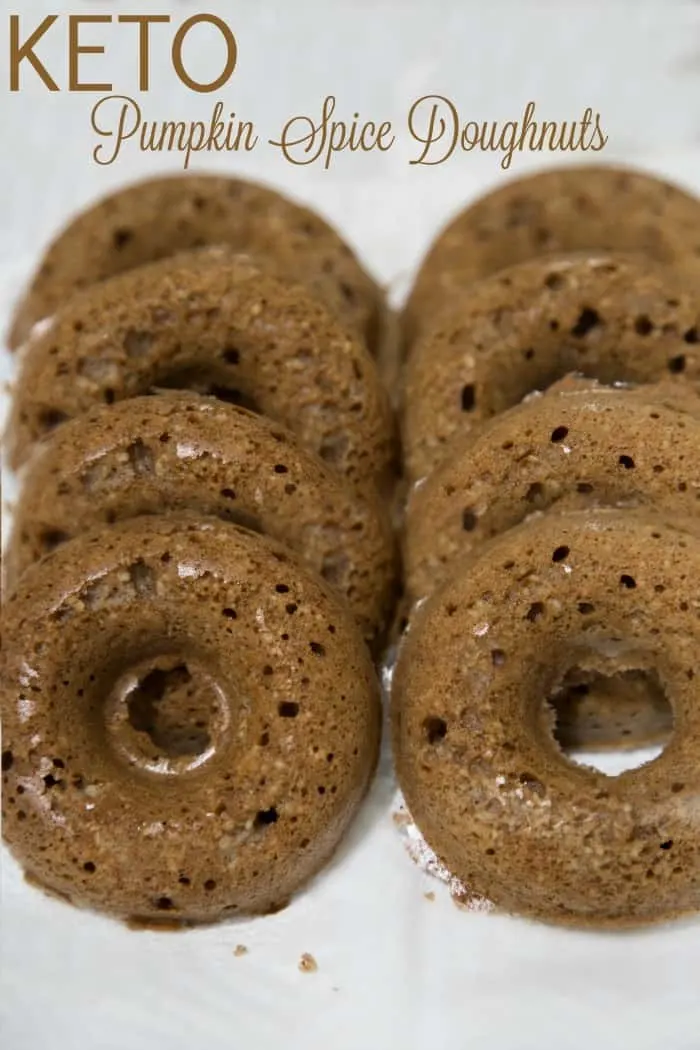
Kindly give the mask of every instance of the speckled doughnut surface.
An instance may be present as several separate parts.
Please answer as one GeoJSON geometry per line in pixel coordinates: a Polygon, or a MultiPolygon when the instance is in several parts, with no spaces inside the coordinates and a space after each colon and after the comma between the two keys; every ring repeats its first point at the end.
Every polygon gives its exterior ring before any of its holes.
{"type": "MultiPolygon", "coordinates": [[[[465,439],[455,442],[448,459],[411,495],[405,516],[404,561],[408,599],[414,602],[427,596],[447,579],[458,559],[478,550],[483,543],[537,512],[594,507],[645,507],[686,517],[699,513],[700,473],[696,468],[700,437],[700,399],[688,385],[676,382],[623,390],[572,378],[485,423],[465,439]]],[[[665,738],[671,726],[668,708],[658,684],[631,671],[611,679],[597,675],[572,674],[550,701],[556,710],[558,736],[562,743],[575,748],[638,746],[665,738]]]]}
{"type": "Polygon", "coordinates": [[[210,175],[189,175],[154,178],[134,184],[101,200],[77,216],[47,248],[26,295],[17,309],[9,339],[13,347],[25,341],[34,323],[55,313],[74,292],[133,268],[188,250],[212,244],[226,243],[235,250],[261,256],[282,277],[291,278],[308,286],[338,317],[373,346],[381,310],[381,293],[340,236],[318,215],[266,187],[242,180],[210,175]]]}
{"type": "Polygon", "coordinates": [[[59,427],[33,461],[21,491],[6,563],[9,587],[28,566],[60,543],[94,527],[140,515],[189,510],[235,522],[284,542],[346,598],[370,645],[382,636],[393,599],[396,569],[393,535],[377,501],[355,496],[338,475],[300,447],[289,431],[241,408],[194,394],[168,392],[156,397],[141,397],[90,410],[85,416],[59,427]]]}
{"type": "Polygon", "coordinates": [[[410,342],[419,328],[452,300],[461,296],[470,283],[512,265],[546,253],[609,250],[643,255],[669,265],[685,273],[696,285],[700,277],[700,200],[681,189],[643,172],[603,166],[556,169],[510,181],[473,203],[451,221],[434,242],[419,272],[405,314],[406,335],[410,342]]]}
{"type": "Polygon", "coordinates": [[[414,602],[427,596],[448,578],[455,560],[477,550],[486,540],[507,530],[537,512],[604,507],[649,507],[672,516],[691,517],[700,512],[700,397],[686,384],[671,381],[635,388],[611,387],[571,378],[495,417],[452,445],[449,457],[411,494],[405,514],[404,557],[407,591],[414,602]]]}
{"type": "Polygon", "coordinates": [[[425,476],[445,457],[451,438],[517,403],[532,390],[543,389],[570,372],[579,372],[607,383],[619,381],[649,383],[674,375],[697,385],[700,378],[700,296],[667,269],[650,262],[613,256],[579,257],[527,261],[484,280],[464,292],[459,307],[445,311],[415,344],[406,368],[404,427],[405,460],[408,474],[414,479],[425,476]]]}
{"type": "Polygon", "coordinates": [[[505,532],[485,547],[423,605],[403,643],[394,680],[393,711],[394,747],[399,781],[411,813],[430,846],[455,876],[505,909],[551,921],[581,924],[628,924],[661,920],[700,907],[700,706],[697,702],[698,600],[696,583],[700,572],[700,540],[697,530],[634,511],[550,514],[505,532]],[[542,701],[573,664],[656,671],[675,713],[675,733],[660,758],[613,778],[568,761],[557,747],[541,713],[542,701]]]}
{"type": "Polygon", "coordinates": [[[8,844],[31,878],[74,901],[130,920],[202,922],[237,914],[264,912],[286,901],[334,852],[367,787],[376,761],[380,728],[378,688],[367,650],[345,604],[277,543],[221,521],[163,516],[120,523],[66,543],[26,572],[16,593],[4,604],[0,682],[3,723],[3,831],[8,844]]]}
{"type": "Polygon", "coordinates": [[[113,278],[70,300],[46,331],[28,344],[20,371],[10,424],[9,452],[15,466],[24,460],[31,444],[61,422],[79,416],[97,403],[111,403],[166,387],[197,390],[240,403],[289,426],[301,443],[366,491],[390,475],[394,452],[391,412],[374,363],[363,346],[330,313],[301,286],[282,281],[225,248],[210,248],[155,263],[113,278]]]}

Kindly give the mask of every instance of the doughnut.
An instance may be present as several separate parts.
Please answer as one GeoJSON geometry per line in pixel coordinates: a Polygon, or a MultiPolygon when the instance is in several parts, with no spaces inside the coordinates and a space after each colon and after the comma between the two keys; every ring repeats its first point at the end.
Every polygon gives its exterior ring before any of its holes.
{"type": "MultiPolygon", "coordinates": [[[[450,457],[413,491],[405,513],[404,564],[409,603],[420,601],[447,580],[455,561],[536,512],[595,507],[651,507],[673,516],[689,517],[697,514],[700,495],[700,473],[694,469],[700,442],[700,398],[686,385],[671,382],[637,389],[615,389],[583,381],[560,384],[489,421],[452,447],[450,457]]],[[[556,712],[559,740],[571,748],[638,746],[662,740],[669,731],[669,714],[663,693],[654,682],[625,671],[616,679],[574,673],[550,700],[556,712]]]]}
{"type": "Polygon", "coordinates": [[[604,507],[651,507],[673,516],[692,517],[700,509],[700,398],[690,386],[672,381],[637,388],[607,387],[588,380],[574,380],[556,385],[490,420],[450,445],[449,455],[423,483],[413,489],[406,507],[404,533],[404,565],[407,591],[414,603],[426,597],[449,577],[455,559],[473,551],[487,541],[539,511],[604,507]]]}
{"type": "Polygon", "coordinates": [[[700,200],[676,186],[645,173],[622,168],[585,166],[555,169],[512,180],[483,197],[458,214],[436,238],[422,265],[405,311],[404,326],[408,342],[445,305],[462,297],[469,284],[505,268],[547,253],[597,252],[603,250],[643,255],[676,268],[696,283],[700,277],[700,200]]]}
{"type": "Polygon", "coordinates": [[[392,604],[396,567],[391,527],[376,502],[354,496],[337,474],[299,447],[290,432],[239,407],[194,394],[171,392],[155,397],[140,397],[89,410],[87,414],[58,428],[32,462],[21,491],[6,562],[7,584],[10,589],[27,566],[61,543],[96,526],[141,515],[190,510],[237,523],[286,543],[300,558],[346,597],[370,645],[381,639],[392,604]]]}
{"type": "Polygon", "coordinates": [[[663,920],[700,907],[700,706],[697,702],[697,655],[700,639],[696,582],[700,573],[700,535],[696,524],[673,523],[646,510],[549,513],[505,532],[453,567],[449,580],[423,604],[401,646],[392,690],[393,747],[399,782],[410,811],[427,842],[454,876],[504,909],[550,921],[580,925],[635,924],[663,920]],[[614,778],[569,761],[557,746],[542,710],[545,698],[573,666],[598,669],[607,674],[627,668],[657,674],[674,712],[674,732],[661,756],[614,778]]]}
{"type": "Polygon", "coordinates": [[[21,364],[8,435],[9,460],[16,467],[24,461],[31,445],[61,422],[80,416],[96,403],[113,403],[161,388],[192,389],[242,404],[289,426],[303,445],[342,473],[363,493],[388,483],[394,456],[393,424],[389,404],[370,355],[323,306],[301,287],[282,281],[225,248],[210,248],[157,262],[120,275],[70,299],[49,328],[28,345],[21,364]]]}
{"type": "Polygon", "coordinates": [[[136,183],[109,195],[78,215],[47,248],[23,301],[18,306],[8,338],[13,348],[24,342],[35,322],[52,315],[77,291],[137,267],[195,248],[224,242],[237,251],[263,257],[279,276],[302,282],[330,308],[333,313],[373,346],[381,311],[381,292],[340,237],[320,216],[264,186],[238,179],[211,175],[163,176],[136,183]]]}
{"type": "Polygon", "coordinates": [[[219,520],[164,515],[121,522],[65,542],[27,571],[3,608],[3,644],[0,656],[0,698],[3,721],[3,826],[7,843],[32,880],[75,903],[138,922],[201,923],[239,914],[267,912],[281,905],[329,860],[363,797],[375,767],[380,733],[380,695],[368,652],[346,605],[277,542],[219,520]]]}
{"type": "Polygon", "coordinates": [[[444,458],[451,438],[517,403],[532,390],[543,389],[569,372],[579,372],[606,382],[624,381],[646,383],[677,376],[697,385],[700,375],[700,300],[670,270],[647,261],[616,256],[576,257],[532,260],[503,271],[472,286],[455,309],[446,310],[415,344],[407,363],[403,425],[405,461],[408,475],[414,479],[425,476],[444,458]]]}

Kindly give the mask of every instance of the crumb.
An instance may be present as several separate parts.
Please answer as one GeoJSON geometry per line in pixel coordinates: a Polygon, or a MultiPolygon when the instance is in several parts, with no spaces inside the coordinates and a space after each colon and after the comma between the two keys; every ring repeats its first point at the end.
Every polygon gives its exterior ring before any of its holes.
{"type": "Polygon", "coordinates": [[[318,965],[314,957],[309,953],[303,953],[298,965],[299,970],[304,973],[315,973],[318,969],[318,965]]]}
{"type": "Polygon", "coordinates": [[[242,944],[238,944],[233,951],[234,956],[239,957],[243,956],[247,954],[249,950],[246,946],[242,944]]]}
{"type": "Polygon", "coordinates": [[[332,988],[333,993],[334,992],[339,992],[341,988],[334,986],[332,988]]]}
{"type": "Polygon", "coordinates": [[[487,913],[493,910],[493,904],[485,898],[466,889],[456,892],[453,890],[451,893],[452,900],[455,906],[462,910],[473,912],[487,913]]]}
{"type": "Polygon", "coordinates": [[[452,875],[426,843],[399,794],[397,800],[398,808],[393,814],[393,818],[409,855],[424,873],[435,877],[447,885],[456,906],[469,911],[488,912],[494,907],[488,900],[474,893],[456,877],[452,875]]]}
{"type": "Polygon", "coordinates": [[[431,902],[435,900],[435,893],[431,891],[423,893],[426,900],[431,901],[431,902]]]}

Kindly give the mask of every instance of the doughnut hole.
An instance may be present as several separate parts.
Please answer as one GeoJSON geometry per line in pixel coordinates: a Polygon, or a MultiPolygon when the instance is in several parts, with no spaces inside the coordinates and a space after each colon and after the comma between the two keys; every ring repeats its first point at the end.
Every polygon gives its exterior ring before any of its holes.
{"type": "Polygon", "coordinates": [[[241,407],[257,415],[263,414],[257,401],[243,388],[233,384],[231,375],[213,367],[209,370],[189,368],[183,368],[170,371],[159,377],[149,392],[155,394],[162,390],[194,391],[200,394],[214,397],[221,401],[241,407]]]}
{"type": "Polygon", "coordinates": [[[656,671],[642,669],[614,670],[587,666],[572,666],[544,703],[544,718],[559,749],[573,762],[596,769],[608,775],[617,775],[627,769],[635,768],[661,754],[671,738],[674,724],[672,708],[656,671]]]}
{"type": "Polygon", "coordinates": [[[212,757],[221,743],[229,722],[228,702],[217,682],[199,662],[174,656],[157,657],[141,662],[120,677],[113,688],[106,707],[107,730],[111,745],[120,757],[130,765],[150,773],[170,775],[184,773],[199,767],[212,757]]]}

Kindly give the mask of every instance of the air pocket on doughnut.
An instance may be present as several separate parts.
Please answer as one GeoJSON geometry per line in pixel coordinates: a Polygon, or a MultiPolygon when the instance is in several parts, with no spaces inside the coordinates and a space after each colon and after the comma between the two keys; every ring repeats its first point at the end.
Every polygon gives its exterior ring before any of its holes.
{"type": "Polygon", "coordinates": [[[66,420],[80,416],[97,403],[109,404],[164,388],[197,390],[246,407],[288,425],[303,445],[347,477],[356,489],[367,492],[390,483],[395,452],[392,416],[375,365],[365,348],[302,286],[281,281],[248,258],[235,255],[226,248],[211,248],[175,257],[117,276],[73,297],[55,317],[52,325],[27,346],[20,370],[9,433],[10,456],[15,467],[25,459],[33,443],[66,420]]]}
{"type": "Polygon", "coordinates": [[[299,446],[288,430],[240,408],[194,394],[168,392],[156,397],[139,397],[95,409],[57,429],[40,449],[24,480],[6,563],[9,589],[29,564],[67,540],[102,523],[111,523],[140,515],[189,510],[238,523],[288,544],[307,564],[345,596],[370,645],[381,639],[392,602],[396,568],[392,531],[375,500],[354,495],[339,476],[299,446]]]}
{"type": "Polygon", "coordinates": [[[130,919],[203,922],[244,913],[265,912],[283,903],[330,859],[364,795],[376,763],[380,729],[379,691],[367,649],[346,605],[276,542],[217,520],[169,516],[135,519],[68,541],[27,571],[3,611],[3,644],[0,659],[0,699],[3,722],[3,835],[30,877],[74,902],[130,919]]]}
{"type": "Polygon", "coordinates": [[[662,920],[700,908],[700,778],[699,629],[697,583],[700,572],[700,533],[695,525],[632,510],[547,514],[509,530],[452,567],[449,580],[419,609],[400,650],[392,697],[394,745],[399,781],[410,811],[430,847],[454,876],[501,907],[552,921],[586,925],[642,923],[662,920]],[[543,701],[572,669],[581,666],[608,674],[631,669],[657,677],[674,713],[673,735],[659,758],[615,777],[572,763],[561,753],[542,714],[543,701]]]}

